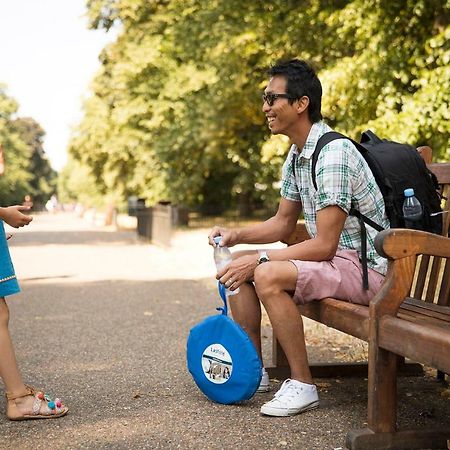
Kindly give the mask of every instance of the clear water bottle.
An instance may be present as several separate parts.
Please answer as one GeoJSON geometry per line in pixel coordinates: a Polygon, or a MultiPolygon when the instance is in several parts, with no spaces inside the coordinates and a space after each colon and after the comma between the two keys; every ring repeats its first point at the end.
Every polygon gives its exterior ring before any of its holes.
{"type": "MultiPolygon", "coordinates": [[[[214,243],[216,244],[214,248],[214,259],[217,270],[218,271],[225,267],[230,263],[231,263],[232,259],[231,253],[228,247],[224,246],[219,246],[223,236],[215,236],[214,239],[214,243]]],[[[229,296],[237,294],[239,291],[239,287],[233,291],[226,289],[226,292],[229,296]]]]}
{"type": "Polygon", "coordinates": [[[419,229],[418,224],[423,215],[422,207],[419,201],[415,196],[414,189],[410,188],[404,190],[404,194],[405,198],[403,204],[403,215],[405,222],[406,228],[419,229]]]}

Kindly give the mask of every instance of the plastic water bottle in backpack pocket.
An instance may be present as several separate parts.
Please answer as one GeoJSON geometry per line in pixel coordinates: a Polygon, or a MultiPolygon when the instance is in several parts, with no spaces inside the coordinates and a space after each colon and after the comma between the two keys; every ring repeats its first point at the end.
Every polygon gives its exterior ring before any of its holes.
{"type": "Polygon", "coordinates": [[[404,195],[405,197],[402,210],[406,228],[415,229],[422,229],[417,225],[421,220],[423,216],[423,210],[421,204],[415,195],[414,189],[410,188],[404,190],[404,195]]]}

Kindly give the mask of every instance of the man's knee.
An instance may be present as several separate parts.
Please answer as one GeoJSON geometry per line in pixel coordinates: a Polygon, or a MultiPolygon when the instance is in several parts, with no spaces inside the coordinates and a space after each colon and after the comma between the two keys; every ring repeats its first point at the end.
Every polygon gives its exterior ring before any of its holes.
{"type": "Polygon", "coordinates": [[[258,297],[264,302],[265,298],[270,298],[271,294],[277,293],[281,290],[279,277],[277,275],[277,271],[273,269],[273,264],[269,263],[260,264],[255,270],[254,275],[254,281],[256,290],[258,297]]]}
{"type": "Polygon", "coordinates": [[[0,326],[8,326],[9,322],[9,309],[4,298],[0,298],[0,326]]]}

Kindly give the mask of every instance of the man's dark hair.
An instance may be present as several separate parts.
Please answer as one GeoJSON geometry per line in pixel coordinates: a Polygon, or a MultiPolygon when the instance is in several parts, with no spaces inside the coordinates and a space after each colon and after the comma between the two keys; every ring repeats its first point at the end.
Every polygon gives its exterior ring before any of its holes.
{"type": "MultiPolygon", "coordinates": [[[[313,68],[302,60],[294,59],[292,60],[278,63],[269,69],[268,73],[270,77],[279,76],[284,76],[287,82],[286,87],[286,93],[296,99],[300,99],[303,95],[309,98],[308,114],[310,121],[314,123],[322,120],[321,108],[322,86],[313,68]]],[[[292,104],[295,100],[291,99],[288,101],[292,104]]]]}

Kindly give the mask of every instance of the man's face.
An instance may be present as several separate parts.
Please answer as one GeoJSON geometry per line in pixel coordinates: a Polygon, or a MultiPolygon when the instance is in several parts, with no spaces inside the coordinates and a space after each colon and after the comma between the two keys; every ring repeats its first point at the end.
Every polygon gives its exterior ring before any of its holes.
{"type": "Polygon", "coordinates": [[[267,118],[269,128],[272,134],[284,134],[291,137],[291,130],[293,130],[298,120],[298,115],[295,100],[292,105],[289,103],[289,99],[281,97],[275,98],[270,98],[270,94],[282,94],[286,95],[286,88],[287,80],[282,76],[274,76],[269,82],[264,92],[265,94],[269,94],[269,101],[264,101],[262,109],[267,118]],[[274,103],[271,106],[270,103],[274,103]]]}

